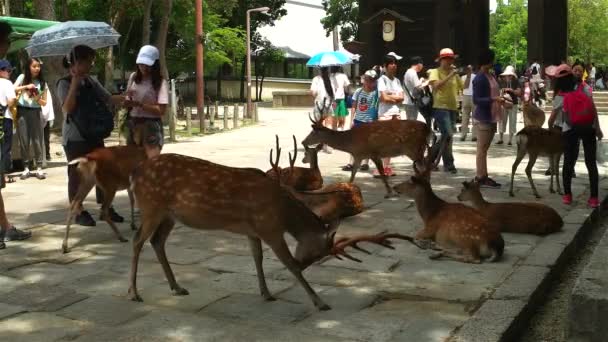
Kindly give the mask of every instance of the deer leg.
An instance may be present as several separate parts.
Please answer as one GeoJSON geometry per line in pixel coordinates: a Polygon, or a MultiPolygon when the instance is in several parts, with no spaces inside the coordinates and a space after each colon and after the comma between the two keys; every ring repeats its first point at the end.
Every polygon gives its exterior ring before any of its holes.
{"type": "Polygon", "coordinates": [[[127,189],[127,192],[129,197],[131,213],[131,228],[133,231],[137,229],[135,221],[135,215],[134,211],[135,201],[134,195],[132,191],[133,190],[127,189]]]}
{"type": "Polygon", "coordinates": [[[481,263],[481,260],[478,256],[477,258],[471,255],[465,255],[459,254],[455,252],[446,250],[445,250],[438,252],[428,257],[432,260],[436,260],[441,258],[444,257],[458,261],[466,263],[472,263],[477,264],[481,263]]]}
{"type": "Polygon", "coordinates": [[[533,153],[529,153],[529,159],[528,164],[525,170],[528,179],[533,192],[536,198],[541,198],[533,182],[532,176],[531,172],[537,158],[537,154],[533,153]]]}
{"type": "Polygon", "coordinates": [[[557,190],[558,194],[563,195],[560,184],[559,164],[561,158],[561,154],[556,154],[553,159],[554,159],[553,163],[553,167],[555,171],[556,175],[556,182],[557,190]]]}
{"type": "Polygon", "coordinates": [[[128,242],[128,240],[124,238],[117,228],[116,224],[112,221],[111,216],[109,212],[109,209],[111,205],[116,193],[116,189],[104,189],[104,198],[101,210],[102,212],[102,217],[108,224],[113,231],[120,242],[128,242]]]}
{"type": "Polygon", "coordinates": [[[166,241],[175,224],[175,221],[171,219],[165,219],[161,223],[158,228],[152,236],[150,242],[161,265],[174,295],[181,296],[187,295],[190,293],[178,284],[176,280],[167,258],[165,248],[166,241]]]}
{"type": "Polygon", "coordinates": [[[353,183],[356,175],[360,167],[362,161],[361,158],[360,158],[353,156],[352,168],[351,173],[351,177],[349,183],[353,183]]]}
{"type": "Polygon", "coordinates": [[[388,177],[386,176],[382,161],[380,158],[376,157],[371,157],[372,160],[376,166],[379,172],[386,189],[387,193],[384,198],[398,197],[398,195],[397,194],[393,192],[392,188],[389,186],[388,181],[388,177]]]}
{"type": "Polygon", "coordinates": [[[274,241],[265,241],[273,250],[275,254],[279,259],[295,277],[305,290],[317,309],[324,311],[329,310],[332,308],[323,301],[312,288],[303,276],[301,268],[298,263],[293,257],[282,235],[280,238],[274,241]]]}
{"type": "Polygon", "coordinates": [[[526,153],[525,151],[521,151],[518,143],[518,149],[516,159],[513,164],[512,168],[511,181],[509,195],[514,198],[513,186],[514,188],[514,176],[516,172],[519,165],[524,157],[526,153]]]}
{"type": "Polygon", "coordinates": [[[138,265],[139,256],[144,243],[159,227],[162,217],[152,218],[148,218],[144,215],[142,218],[142,224],[133,237],[133,252],[130,275],[130,287],[128,291],[128,295],[131,300],[141,302],[144,300],[139,295],[137,290],[136,281],[138,265]]]}
{"type": "Polygon", "coordinates": [[[68,245],[69,233],[71,225],[75,217],[82,209],[82,203],[95,184],[94,179],[83,179],[76,194],[71,203],[66,221],[66,230],[63,242],[62,243],[62,249],[63,253],[69,253],[68,245]]]}
{"type": "Polygon", "coordinates": [[[260,238],[248,236],[251,251],[254,259],[259,285],[260,290],[263,298],[268,301],[272,301],[276,300],[270,293],[267,286],[263,269],[263,254],[261,242],[260,238]]]}

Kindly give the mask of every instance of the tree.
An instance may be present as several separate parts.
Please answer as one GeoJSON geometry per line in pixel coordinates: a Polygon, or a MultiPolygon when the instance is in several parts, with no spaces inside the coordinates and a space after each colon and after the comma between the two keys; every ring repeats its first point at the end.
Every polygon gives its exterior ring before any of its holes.
{"type": "Polygon", "coordinates": [[[516,67],[527,64],[527,29],[528,13],[526,0],[511,0],[507,3],[503,0],[498,0],[497,3],[496,11],[490,15],[490,45],[496,54],[496,60],[501,63],[510,64],[516,67]]]}
{"type": "Polygon", "coordinates": [[[343,43],[348,42],[356,38],[358,31],[359,10],[358,1],[356,0],[323,0],[322,4],[327,16],[320,21],[322,23],[328,37],[333,33],[335,28],[339,27],[340,38],[343,43]]]}
{"type": "Polygon", "coordinates": [[[608,34],[608,19],[606,15],[608,12],[608,0],[568,0],[568,23],[569,27],[568,34],[568,53],[571,58],[576,59],[580,59],[589,62],[593,61],[603,63],[608,63],[608,47],[605,43],[604,39],[608,34]]]}
{"type": "Polygon", "coordinates": [[[271,42],[265,39],[264,39],[260,45],[260,48],[256,51],[255,58],[255,66],[256,88],[256,101],[261,101],[262,97],[263,88],[264,82],[266,75],[267,66],[278,63],[283,62],[285,57],[283,51],[273,46],[271,42]],[[258,81],[261,77],[261,79],[258,83],[258,81]]]}
{"type": "Polygon", "coordinates": [[[145,2],[143,8],[142,31],[142,46],[145,45],[150,44],[150,39],[151,19],[151,15],[153,0],[145,0],[145,2]]]}
{"type": "Polygon", "coordinates": [[[169,23],[173,0],[163,0],[161,5],[163,15],[161,17],[159,32],[158,33],[156,45],[159,50],[160,56],[161,71],[164,78],[169,80],[168,70],[166,60],[166,55],[167,37],[169,29],[169,23]]]}

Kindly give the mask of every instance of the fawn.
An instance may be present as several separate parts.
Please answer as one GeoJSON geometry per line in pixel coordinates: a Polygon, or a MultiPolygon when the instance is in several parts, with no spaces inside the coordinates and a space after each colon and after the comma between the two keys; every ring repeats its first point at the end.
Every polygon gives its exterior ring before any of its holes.
{"type": "Polygon", "coordinates": [[[511,181],[509,195],[513,198],[514,176],[518,166],[527,153],[530,157],[525,171],[533,192],[536,198],[541,198],[533,182],[531,172],[538,156],[548,156],[550,161],[550,168],[556,171],[551,173],[550,185],[549,189],[550,193],[555,193],[553,186],[553,179],[555,175],[557,186],[557,192],[561,194],[561,190],[559,178],[559,162],[564,150],[562,142],[561,133],[560,129],[547,129],[534,126],[524,127],[521,131],[517,133],[517,155],[512,167],[511,181]]]}
{"type": "Polygon", "coordinates": [[[499,227],[501,232],[545,235],[560,231],[563,225],[563,221],[560,215],[552,208],[546,205],[539,203],[489,203],[484,199],[480,190],[479,183],[473,181],[469,182],[463,182],[463,187],[460,194],[457,197],[459,201],[470,201],[475,209],[490,221],[496,223],[499,227]]]}
{"type": "Polygon", "coordinates": [[[208,230],[222,230],[247,236],[255,263],[260,291],[264,300],[274,300],[266,285],[262,264],[263,259],[261,241],[265,242],[304,288],[314,305],[320,310],[330,309],[310,286],[303,276],[302,271],[314,262],[328,256],[353,258],[343,250],[348,246],[356,247],[357,242],[368,241],[387,246],[392,234],[364,236],[334,240],[339,221],[326,224],[301,202],[294,197],[290,191],[258,169],[229,167],[196,158],[174,154],[162,154],[156,158],[147,160],[133,173],[131,185],[140,210],[142,223],[134,238],[129,293],[131,300],[142,301],[136,286],[136,279],[139,255],[145,241],[149,239],[163,269],[172,291],[177,295],[187,295],[188,291],[178,284],[165,254],[165,243],[177,220],[195,229],[208,230]],[[291,253],[283,236],[287,232],[297,240],[295,256],[291,253]]]}
{"type": "Polygon", "coordinates": [[[380,173],[387,192],[386,197],[391,197],[393,193],[383,169],[382,158],[406,155],[416,163],[422,161],[428,140],[432,133],[428,126],[423,122],[412,120],[400,120],[396,119],[385,121],[377,121],[363,124],[346,131],[334,131],[322,125],[322,118],[316,120],[309,116],[312,123],[312,131],[301,143],[306,146],[311,146],[319,144],[326,144],[334,148],[351,154],[354,158],[350,181],[353,182],[362,160],[368,158],[372,160],[380,173]]]}
{"type": "MultiPolygon", "coordinates": [[[[293,135],[294,155],[289,154],[290,168],[272,168],[266,172],[268,176],[276,178],[279,173],[281,183],[298,191],[308,191],[321,189],[323,185],[323,179],[318,164],[318,159],[317,154],[322,149],[322,144],[312,148],[305,146],[305,155],[303,159],[303,163],[310,163],[310,168],[300,167],[296,167],[295,164],[297,157],[297,146],[296,137],[293,135]]],[[[278,136],[276,136],[276,141],[277,149],[279,144],[278,140],[278,136]]]]}
{"type": "Polygon", "coordinates": [[[101,210],[101,218],[105,220],[114,232],[119,241],[123,242],[127,241],[118,230],[109,213],[109,209],[117,191],[126,189],[129,195],[131,210],[131,229],[136,230],[134,215],[134,201],[132,193],[129,189],[129,177],[136,167],[146,159],[145,149],[128,144],[127,146],[119,146],[105,147],[94,150],[83,157],[72,160],[70,164],[78,164],[78,168],[81,178],[81,182],[75,197],[70,205],[68,216],[66,222],[66,231],[62,246],[63,253],[68,253],[68,242],[70,227],[75,217],[82,209],[82,203],[95,184],[102,189],[104,194],[104,200],[101,210]]]}
{"type": "Polygon", "coordinates": [[[538,127],[542,127],[545,121],[546,117],[545,112],[534,104],[532,103],[533,99],[523,100],[522,113],[523,111],[524,125],[525,127],[532,126],[538,127]]]}
{"type": "Polygon", "coordinates": [[[424,228],[417,232],[415,239],[420,240],[432,240],[442,251],[430,257],[434,259],[444,256],[460,261],[470,263],[480,263],[482,258],[491,257],[490,261],[498,261],[504,252],[504,241],[497,226],[484,217],[474,209],[459,203],[449,203],[441,199],[433,192],[430,182],[430,173],[433,167],[426,162],[425,169],[420,170],[415,166],[416,175],[411,177],[409,181],[398,184],[394,188],[396,192],[406,195],[414,199],[419,213],[424,223],[424,228]]]}

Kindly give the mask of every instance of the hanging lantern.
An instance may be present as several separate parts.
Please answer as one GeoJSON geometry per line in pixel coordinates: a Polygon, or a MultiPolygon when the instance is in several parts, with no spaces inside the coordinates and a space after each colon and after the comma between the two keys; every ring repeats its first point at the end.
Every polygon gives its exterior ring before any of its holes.
{"type": "Polygon", "coordinates": [[[383,21],[383,40],[386,42],[390,42],[394,40],[395,36],[395,22],[396,21],[392,20],[391,21],[387,20],[388,21],[383,21]]]}

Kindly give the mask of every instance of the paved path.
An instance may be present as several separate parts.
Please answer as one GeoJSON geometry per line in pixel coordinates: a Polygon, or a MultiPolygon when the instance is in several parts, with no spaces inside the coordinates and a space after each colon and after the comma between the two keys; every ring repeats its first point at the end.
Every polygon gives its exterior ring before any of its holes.
{"type": "MultiPolygon", "coordinates": [[[[505,234],[507,244],[504,259],[498,263],[471,265],[448,261],[430,261],[427,254],[406,243],[397,242],[395,251],[372,246],[373,255],[360,255],[364,263],[333,260],[309,268],[304,275],[334,310],[317,312],[301,288],[266,247],[264,264],[270,289],[280,299],[270,304],[259,297],[255,271],[246,238],[218,232],[202,232],[183,227],[174,230],[168,241],[167,253],[180,284],[191,292],[189,296],[177,297],[172,295],[151,247],[147,243],[141,257],[138,284],[144,303],[135,303],[126,299],[132,245],[117,242],[105,222],[94,228],[73,227],[71,240],[72,252],[66,255],[60,253],[66,210],[66,173],[64,167],[49,168],[46,181],[31,179],[11,184],[3,193],[11,219],[20,227],[32,229],[35,238],[22,243],[9,243],[7,249],[0,252],[0,336],[7,341],[301,341],[441,341],[467,322],[488,297],[519,267],[523,259],[532,254],[543,238],[505,234]]],[[[274,133],[279,134],[284,152],[283,165],[291,145],[291,133],[301,141],[310,129],[306,111],[263,109],[259,126],[167,145],[165,151],[186,154],[228,165],[268,168],[268,152],[274,143],[274,133]]],[[[340,233],[391,231],[412,234],[422,225],[412,201],[406,199],[384,200],[383,186],[368,173],[359,173],[357,183],[361,185],[368,211],[342,222],[340,233]]],[[[454,148],[459,173],[455,176],[438,172],[433,174],[434,189],[444,199],[455,200],[461,182],[473,176],[475,146],[470,142],[457,142],[454,148]]],[[[515,147],[493,145],[490,151],[490,172],[504,185],[503,189],[483,191],[490,200],[507,200],[508,180],[515,147]]],[[[320,153],[320,164],[327,183],[348,178],[339,168],[349,159],[345,153],[335,152],[329,155],[320,153]]],[[[535,180],[544,200],[566,216],[574,209],[561,205],[559,196],[548,194],[548,178],[540,173],[547,168],[547,160],[537,161],[535,180]]],[[[583,208],[588,195],[585,166],[579,162],[577,169],[578,178],[574,181],[575,208],[583,208]]],[[[516,181],[516,199],[534,201],[521,165],[516,181]]],[[[409,159],[397,158],[395,163],[398,174],[391,182],[401,182],[412,173],[409,159]]],[[[128,214],[126,193],[116,199],[116,208],[123,214],[128,214]]],[[[129,239],[133,235],[126,223],[119,226],[129,239]]],[[[98,216],[97,206],[91,201],[85,204],[98,216]]],[[[554,244],[553,250],[562,250],[564,245],[554,244]]]]}

